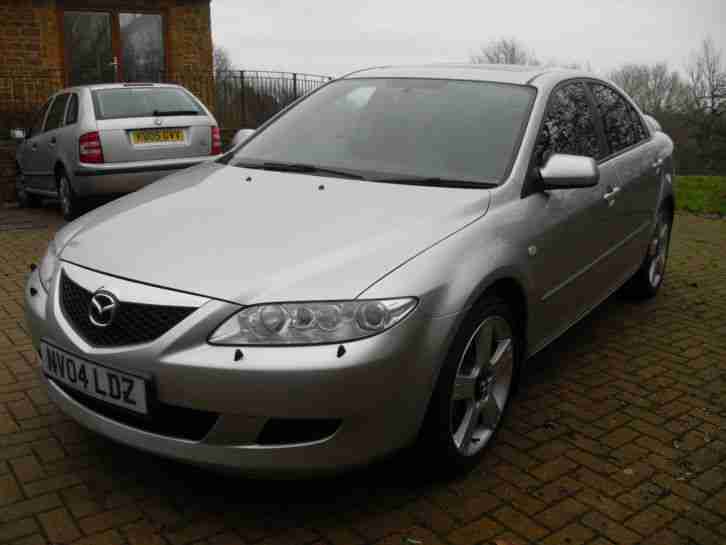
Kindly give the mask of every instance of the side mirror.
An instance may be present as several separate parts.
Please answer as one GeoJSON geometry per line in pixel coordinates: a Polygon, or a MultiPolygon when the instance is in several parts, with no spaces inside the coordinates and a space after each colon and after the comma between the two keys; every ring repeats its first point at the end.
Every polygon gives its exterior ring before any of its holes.
{"type": "Polygon", "coordinates": [[[17,128],[15,129],[11,129],[10,131],[10,135],[12,139],[17,140],[25,140],[26,138],[26,133],[25,129],[17,128]]]}
{"type": "Polygon", "coordinates": [[[593,158],[580,156],[561,154],[555,154],[550,157],[544,166],[539,169],[539,173],[541,180],[543,189],[547,190],[592,187],[598,184],[600,173],[596,162],[593,158]]]}
{"type": "Polygon", "coordinates": [[[246,140],[250,137],[256,132],[255,129],[245,128],[247,129],[242,129],[237,131],[234,135],[230,143],[229,150],[235,147],[246,140]]]}

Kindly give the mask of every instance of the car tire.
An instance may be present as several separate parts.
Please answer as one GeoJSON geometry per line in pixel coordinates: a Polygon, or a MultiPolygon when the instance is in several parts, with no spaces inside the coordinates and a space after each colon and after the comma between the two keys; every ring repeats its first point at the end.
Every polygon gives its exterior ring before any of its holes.
{"type": "Polygon", "coordinates": [[[622,292],[626,297],[637,299],[647,299],[655,296],[663,282],[666,268],[673,222],[673,216],[668,208],[662,207],[658,212],[655,229],[649,243],[645,258],[641,266],[635,274],[624,286],[622,292]]]}
{"type": "Polygon", "coordinates": [[[461,325],[440,373],[424,422],[419,441],[425,449],[417,452],[425,452],[427,468],[435,467],[445,474],[456,474],[473,468],[494,440],[507,410],[517,381],[522,351],[521,329],[511,309],[501,297],[487,294],[472,308],[461,325]],[[434,455],[436,465],[430,465],[428,455],[434,455]]]}
{"type": "Polygon", "coordinates": [[[27,186],[25,182],[25,178],[23,173],[19,166],[16,166],[16,180],[15,187],[17,204],[22,208],[32,208],[40,206],[41,200],[39,196],[27,192],[27,186]]]}
{"type": "Polygon", "coordinates": [[[58,196],[60,203],[62,213],[65,220],[70,221],[74,220],[84,212],[81,200],[76,195],[72,187],[69,179],[65,171],[60,170],[57,175],[58,196]]]}

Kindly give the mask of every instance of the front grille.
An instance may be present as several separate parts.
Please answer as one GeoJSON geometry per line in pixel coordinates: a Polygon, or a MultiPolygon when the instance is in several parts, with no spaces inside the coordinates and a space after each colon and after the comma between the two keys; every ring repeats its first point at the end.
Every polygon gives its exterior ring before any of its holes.
{"type": "Polygon", "coordinates": [[[120,346],[150,342],[161,336],[197,309],[186,307],[153,305],[125,302],[120,302],[117,312],[111,325],[102,328],[92,324],[89,318],[89,307],[92,293],[74,282],[63,272],[60,281],[60,304],[66,318],[71,324],[76,332],[91,345],[105,347],[120,346]]]}
{"type": "Polygon", "coordinates": [[[144,431],[170,437],[198,441],[204,438],[209,432],[219,417],[219,413],[204,411],[155,402],[150,417],[140,416],[103,402],[67,387],[59,382],[52,379],[53,383],[78,403],[98,414],[125,425],[144,431]]]}

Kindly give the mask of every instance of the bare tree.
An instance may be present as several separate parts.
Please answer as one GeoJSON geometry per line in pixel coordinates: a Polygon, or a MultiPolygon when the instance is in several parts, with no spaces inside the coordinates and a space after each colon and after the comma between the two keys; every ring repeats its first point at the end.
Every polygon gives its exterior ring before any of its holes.
{"type": "Polygon", "coordinates": [[[703,163],[704,170],[709,172],[714,170],[716,156],[722,157],[726,148],[726,70],[722,52],[717,50],[715,43],[711,38],[707,38],[701,44],[700,48],[692,54],[689,62],[686,67],[689,81],[689,90],[687,108],[686,112],[689,124],[693,129],[694,134],[703,163]]]}
{"type": "Polygon", "coordinates": [[[232,66],[228,51],[223,47],[219,46],[215,46],[213,53],[213,67],[215,76],[233,69],[232,66]]]}
{"type": "Polygon", "coordinates": [[[691,55],[691,59],[686,67],[690,85],[690,97],[693,107],[709,115],[718,116],[723,115],[726,108],[726,69],[722,52],[717,50],[715,43],[711,38],[707,38],[702,43],[699,49],[691,55]]]}
{"type": "Polygon", "coordinates": [[[615,70],[609,74],[610,79],[619,86],[630,96],[635,100],[643,111],[657,117],[666,112],[676,112],[681,111],[685,105],[688,87],[677,71],[671,71],[666,62],[653,65],[637,64],[627,64],[615,70]]]}
{"type": "Polygon", "coordinates": [[[471,62],[475,64],[503,64],[526,65],[539,65],[540,63],[533,51],[529,50],[526,46],[515,38],[502,38],[491,41],[480,48],[480,52],[470,57],[471,62]]]}

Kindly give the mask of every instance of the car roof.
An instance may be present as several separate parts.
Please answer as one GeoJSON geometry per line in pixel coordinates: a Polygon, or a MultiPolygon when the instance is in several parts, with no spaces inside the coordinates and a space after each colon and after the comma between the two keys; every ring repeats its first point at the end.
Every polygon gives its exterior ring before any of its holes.
{"type": "Polygon", "coordinates": [[[564,78],[579,77],[596,77],[591,74],[582,71],[547,67],[498,64],[437,63],[438,64],[390,66],[374,67],[353,72],[342,77],[347,79],[354,78],[428,78],[468,80],[515,84],[531,84],[537,78],[545,74],[559,75],[564,78]]]}
{"type": "Polygon", "coordinates": [[[144,82],[137,83],[105,83],[81,85],[65,88],[54,94],[66,92],[77,91],[84,89],[94,90],[103,89],[130,88],[158,87],[179,88],[180,86],[175,84],[144,82]]]}

